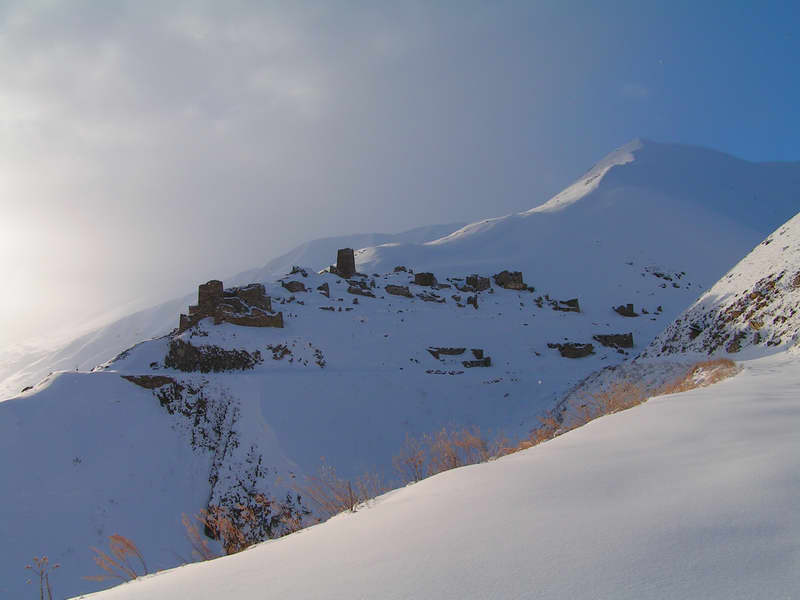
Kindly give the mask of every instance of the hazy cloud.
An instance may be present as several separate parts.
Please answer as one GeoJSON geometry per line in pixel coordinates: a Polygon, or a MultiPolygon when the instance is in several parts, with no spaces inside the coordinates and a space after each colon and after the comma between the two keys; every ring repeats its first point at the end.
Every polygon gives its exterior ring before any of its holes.
{"type": "MultiPolygon", "coordinates": [[[[422,224],[472,220],[539,205],[608,150],[636,136],[674,136],[678,118],[692,123],[691,95],[659,98],[671,112],[649,110],[627,98],[653,98],[647,68],[670,47],[680,22],[661,32],[652,27],[669,16],[667,8],[652,7],[657,16],[566,2],[306,2],[118,1],[0,1],[0,269],[18,291],[0,299],[0,343],[92,315],[138,298],[163,299],[208,279],[262,264],[278,253],[311,238],[360,231],[397,231],[422,224]]],[[[684,35],[681,46],[700,73],[703,56],[684,35]]],[[[673,52],[669,60],[679,74],[690,72],[673,52]]],[[[699,18],[695,8],[684,21],[699,18]]],[[[705,103],[710,91],[698,89],[705,103]]]]}

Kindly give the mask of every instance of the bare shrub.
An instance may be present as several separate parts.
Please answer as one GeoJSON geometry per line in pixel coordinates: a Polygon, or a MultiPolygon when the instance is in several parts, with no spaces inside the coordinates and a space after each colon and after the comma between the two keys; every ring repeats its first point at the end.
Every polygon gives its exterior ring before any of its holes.
{"type": "Polygon", "coordinates": [[[210,560],[218,557],[219,555],[211,549],[208,539],[197,524],[205,526],[199,514],[193,518],[183,512],[181,520],[192,548],[192,556],[199,560],[210,560]]]}
{"type": "Polygon", "coordinates": [[[424,445],[415,437],[406,434],[405,443],[399,454],[393,456],[393,464],[404,484],[419,481],[425,477],[426,470],[427,454],[424,445]]]}
{"type": "Polygon", "coordinates": [[[94,561],[104,574],[83,577],[91,581],[105,581],[109,579],[119,579],[123,581],[129,581],[149,573],[143,555],[132,541],[119,534],[109,536],[109,553],[94,547],[90,548],[95,554],[94,561]],[[142,572],[137,572],[140,567],[142,572]]]}
{"type": "Polygon", "coordinates": [[[658,389],[654,395],[663,395],[682,392],[714,384],[719,382],[738,373],[740,369],[733,360],[725,358],[720,358],[694,363],[684,375],[658,389]]]}
{"type": "Polygon", "coordinates": [[[317,513],[323,520],[345,511],[355,512],[358,507],[388,490],[379,475],[371,473],[367,473],[354,480],[340,478],[333,467],[323,464],[320,468],[318,474],[307,477],[305,485],[298,485],[296,489],[309,498],[317,513]]]}
{"type": "MultiPolygon", "coordinates": [[[[31,571],[38,577],[40,592],[40,600],[53,600],[52,588],[49,579],[50,573],[61,566],[57,563],[51,565],[47,556],[33,557],[33,564],[26,565],[26,569],[31,571]]],[[[31,583],[34,581],[30,578],[26,583],[31,583]]]]}

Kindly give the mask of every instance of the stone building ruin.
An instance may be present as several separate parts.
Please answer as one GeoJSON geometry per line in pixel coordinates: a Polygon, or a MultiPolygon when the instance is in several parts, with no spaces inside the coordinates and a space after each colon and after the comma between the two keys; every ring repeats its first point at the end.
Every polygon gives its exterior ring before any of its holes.
{"type": "Polygon", "coordinates": [[[336,274],[345,279],[349,278],[356,274],[354,251],[352,248],[345,248],[337,250],[337,263],[335,266],[331,265],[329,269],[331,273],[336,274]]]}
{"type": "Polygon", "coordinates": [[[273,313],[270,297],[266,295],[265,286],[260,283],[252,283],[246,286],[224,289],[222,281],[212,280],[198,286],[198,303],[189,307],[188,314],[181,314],[178,331],[182,332],[197,324],[202,318],[213,317],[215,325],[226,322],[241,326],[256,327],[274,327],[283,328],[283,313],[273,313]]]}

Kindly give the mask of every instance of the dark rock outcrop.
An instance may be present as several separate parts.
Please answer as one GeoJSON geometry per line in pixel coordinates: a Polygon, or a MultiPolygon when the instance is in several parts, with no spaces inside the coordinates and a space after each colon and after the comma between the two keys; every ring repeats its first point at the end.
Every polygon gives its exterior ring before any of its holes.
{"type": "Polygon", "coordinates": [[[462,361],[462,365],[467,368],[484,367],[491,367],[491,359],[489,356],[479,359],[462,361]]]}
{"type": "Polygon", "coordinates": [[[291,293],[306,292],[307,290],[304,284],[299,281],[294,280],[286,282],[282,282],[282,286],[291,293]]]}
{"type": "Polygon", "coordinates": [[[350,285],[347,290],[350,294],[362,296],[367,297],[373,298],[376,296],[372,292],[367,289],[360,287],[350,285]]]}
{"type": "Polygon", "coordinates": [[[428,347],[427,350],[432,356],[438,360],[441,355],[455,356],[463,354],[466,350],[466,348],[460,347],[428,347]]]}
{"type": "Polygon", "coordinates": [[[137,385],[146,389],[155,389],[168,384],[174,384],[176,383],[174,379],[170,377],[159,375],[154,376],[148,375],[135,376],[133,375],[122,375],[121,377],[137,385]]]}
{"type": "Polygon", "coordinates": [[[165,358],[164,366],[187,372],[202,372],[202,373],[252,369],[256,364],[260,364],[263,360],[260,351],[250,353],[244,350],[226,350],[220,347],[211,345],[196,346],[179,339],[173,339],[170,344],[168,353],[165,358]]]}

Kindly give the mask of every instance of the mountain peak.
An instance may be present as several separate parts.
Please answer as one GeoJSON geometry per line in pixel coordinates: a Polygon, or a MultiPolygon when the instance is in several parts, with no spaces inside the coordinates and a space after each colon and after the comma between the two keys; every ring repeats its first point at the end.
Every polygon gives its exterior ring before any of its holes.
{"type": "Polygon", "coordinates": [[[641,149],[644,145],[644,140],[636,138],[611,152],[598,162],[583,176],[574,183],[543,204],[522,213],[524,215],[552,212],[564,209],[585,197],[597,188],[605,175],[611,168],[635,161],[635,152],[641,149]]]}

